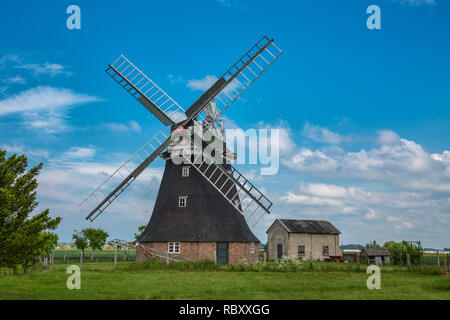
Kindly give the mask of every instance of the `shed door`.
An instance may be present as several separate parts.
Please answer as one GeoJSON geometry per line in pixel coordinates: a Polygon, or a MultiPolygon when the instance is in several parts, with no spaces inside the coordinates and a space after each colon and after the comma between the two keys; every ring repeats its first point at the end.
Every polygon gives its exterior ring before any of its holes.
{"type": "Polygon", "coordinates": [[[282,255],[282,244],[278,244],[277,247],[277,258],[280,259],[281,259],[282,255]]]}
{"type": "Polygon", "coordinates": [[[223,265],[227,264],[229,259],[228,250],[229,252],[229,246],[228,242],[217,242],[217,253],[216,251],[217,262],[223,265]]]}

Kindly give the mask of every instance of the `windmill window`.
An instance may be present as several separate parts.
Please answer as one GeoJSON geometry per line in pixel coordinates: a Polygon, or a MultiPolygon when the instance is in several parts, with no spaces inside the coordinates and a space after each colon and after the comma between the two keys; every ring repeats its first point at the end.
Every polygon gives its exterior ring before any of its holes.
{"type": "Polygon", "coordinates": [[[178,199],[178,206],[181,207],[186,207],[187,205],[187,196],[179,196],[178,199]]]}
{"type": "Polygon", "coordinates": [[[301,245],[299,245],[298,248],[298,255],[300,256],[304,256],[305,254],[305,246],[301,245]]]}
{"type": "Polygon", "coordinates": [[[322,252],[323,256],[328,256],[329,254],[329,247],[327,246],[323,246],[322,248],[322,252]]]}
{"type": "Polygon", "coordinates": [[[180,242],[169,242],[168,245],[168,252],[171,253],[180,253],[180,242]]]}
{"type": "Polygon", "coordinates": [[[254,252],[254,243],[251,243],[250,248],[250,253],[253,254],[254,252]]]}
{"type": "Polygon", "coordinates": [[[189,172],[190,168],[189,166],[183,166],[182,169],[182,177],[187,177],[189,176],[189,172]]]}

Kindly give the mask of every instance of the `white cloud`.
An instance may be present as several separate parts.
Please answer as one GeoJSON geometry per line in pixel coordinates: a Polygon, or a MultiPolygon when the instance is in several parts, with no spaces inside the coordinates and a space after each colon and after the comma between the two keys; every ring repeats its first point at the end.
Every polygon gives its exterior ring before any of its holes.
{"type": "Polygon", "coordinates": [[[66,151],[63,155],[64,158],[77,159],[83,159],[90,158],[94,156],[96,152],[95,148],[75,147],[71,147],[69,151],[66,151]]]}
{"type": "Polygon", "coordinates": [[[142,128],[140,126],[136,121],[132,120],[127,123],[128,124],[118,123],[107,123],[106,126],[111,130],[118,132],[125,132],[130,131],[141,132],[142,128]]]}
{"type": "Polygon", "coordinates": [[[39,86],[34,88],[23,91],[17,94],[4,99],[0,101],[0,116],[15,113],[29,112],[32,111],[53,110],[90,102],[100,101],[100,99],[96,97],[83,94],[74,93],[71,89],[58,88],[47,86],[39,86]]]}
{"type": "Polygon", "coordinates": [[[3,55],[1,59],[0,57],[0,70],[3,70],[7,64],[12,63],[10,62],[17,63],[21,60],[20,59],[19,56],[14,54],[5,54],[7,55],[3,55]]]}
{"type": "Polygon", "coordinates": [[[35,77],[45,74],[54,77],[58,75],[62,75],[69,76],[73,74],[67,70],[67,67],[54,63],[49,63],[47,62],[43,64],[24,64],[17,66],[14,67],[14,68],[26,70],[32,72],[35,77]]]}
{"type": "Polygon", "coordinates": [[[49,152],[44,150],[36,150],[28,148],[22,145],[13,144],[7,145],[9,144],[2,144],[4,145],[0,145],[0,149],[6,150],[7,152],[12,153],[20,154],[24,154],[28,157],[30,157],[49,158],[49,152]]]}
{"type": "Polygon", "coordinates": [[[344,141],[345,141],[349,139],[345,137],[333,132],[326,128],[312,124],[307,122],[304,126],[303,129],[303,134],[306,136],[310,139],[317,142],[323,142],[333,144],[338,144],[344,141]]]}
{"type": "Polygon", "coordinates": [[[419,145],[412,141],[404,139],[398,139],[398,144],[392,144],[396,135],[391,132],[387,133],[384,131],[380,133],[378,141],[383,144],[378,147],[367,150],[363,149],[357,152],[332,153],[327,150],[314,150],[307,148],[301,148],[291,157],[282,159],[282,163],[289,168],[299,172],[309,174],[320,177],[335,178],[360,179],[371,181],[378,181],[392,184],[405,189],[424,190],[432,190],[450,193],[450,168],[449,153],[446,149],[442,154],[429,154],[419,145]]]}
{"type": "Polygon", "coordinates": [[[418,237],[423,239],[424,235],[435,236],[439,242],[445,236],[450,220],[450,203],[446,196],[438,196],[432,192],[388,191],[386,186],[378,190],[373,186],[342,186],[334,184],[300,182],[296,189],[287,192],[279,197],[278,210],[284,212],[281,218],[322,219],[328,219],[344,230],[343,234],[346,239],[354,237],[368,241],[372,237],[381,238],[385,241],[394,239],[399,240],[418,237]]]}
{"type": "Polygon", "coordinates": [[[67,126],[65,122],[66,114],[69,108],[85,103],[101,101],[98,97],[75,93],[69,89],[46,86],[39,86],[34,88],[19,92],[18,94],[6,97],[0,101],[0,117],[12,114],[19,114],[24,120],[24,124],[29,128],[42,132],[53,133],[65,130],[67,126]]]}
{"type": "Polygon", "coordinates": [[[400,138],[399,137],[394,131],[390,130],[381,130],[377,132],[378,136],[376,139],[377,143],[378,143],[381,145],[392,145],[397,144],[400,142],[400,138]]]}
{"type": "Polygon", "coordinates": [[[287,175],[300,180],[295,189],[287,190],[279,196],[279,201],[274,201],[277,212],[276,216],[282,218],[327,219],[337,224],[343,233],[343,240],[359,242],[380,239],[380,242],[389,240],[420,239],[432,246],[443,246],[450,222],[450,150],[430,154],[420,145],[413,141],[401,138],[392,130],[380,130],[373,139],[363,139],[374,142],[372,147],[355,151],[347,151],[339,147],[316,148],[295,146],[293,154],[287,155],[282,154],[281,163],[289,169],[287,175]],[[306,182],[312,179],[319,182],[306,182]]]}
{"type": "Polygon", "coordinates": [[[26,82],[26,81],[22,76],[18,75],[12,77],[8,77],[2,80],[3,83],[10,84],[25,84],[26,82]]]}
{"type": "Polygon", "coordinates": [[[172,85],[173,85],[180,82],[181,83],[185,82],[184,81],[181,76],[175,77],[174,75],[170,74],[169,73],[168,77],[171,84],[172,85]]]}
{"type": "MultiPolygon", "coordinates": [[[[137,231],[137,227],[147,222],[159,187],[159,182],[162,176],[163,168],[147,168],[108,208],[93,224],[86,222],[84,218],[93,207],[84,205],[79,206],[80,202],[93,191],[111,174],[120,166],[120,162],[110,162],[102,163],[91,161],[73,161],[64,159],[64,154],[58,159],[46,164],[38,178],[39,187],[37,191],[40,202],[40,208],[49,208],[52,215],[64,217],[62,223],[57,231],[68,241],[74,229],[79,229],[85,226],[95,226],[99,223],[101,227],[108,231],[111,237],[116,237],[132,241],[133,233],[137,231]]],[[[115,187],[120,183],[121,179],[115,179],[111,185],[115,187]]],[[[112,189],[106,187],[105,191],[109,193],[112,189]]]]}
{"type": "Polygon", "coordinates": [[[200,79],[196,79],[188,80],[187,85],[187,87],[194,91],[198,90],[205,91],[211,87],[218,79],[216,76],[212,75],[206,75],[204,78],[200,79]]]}
{"type": "Polygon", "coordinates": [[[404,4],[414,6],[419,6],[423,4],[431,5],[435,5],[437,4],[436,0],[392,0],[395,2],[399,2],[402,4],[404,4]]]}

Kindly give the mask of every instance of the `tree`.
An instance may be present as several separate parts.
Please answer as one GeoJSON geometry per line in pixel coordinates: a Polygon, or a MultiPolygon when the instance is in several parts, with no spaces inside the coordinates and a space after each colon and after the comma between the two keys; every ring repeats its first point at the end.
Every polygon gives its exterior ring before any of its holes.
{"type": "Polygon", "coordinates": [[[404,265],[407,263],[407,259],[406,255],[409,254],[410,256],[410,260],[411,264],[420,264],[422,260],[423,254],[422,249],[417,246],[415,246],[410,243],[403,241],[398,243],[393,241],[389,241],[384,244],[385,248],[389,250],[391,263],[397,265],[404,265]]]}
{"type": "Polygon", "coordinates": [[[87,228],[82,230],[82,232],[89,241],[89,245],[92,249],[91,254],[91,261],[93,261],[94,255],[94,251],[95,249],[102,250],[102,249],[106,242],[106,240],[109,235],[107,232],[101,229],[87,228]]]}
{"type": "Polygon", "coordinates": [[[80,268],[81,268],[83,260],[84,254],[85,249],[88,247],[88,240],[84,234],[83,232],[77,232],[77,230],[75,230],[72,238],[76,247],[81,250],[80,257],[80,268]]]}
{"type": "Polygon", "coordinates": [[[365,247],[368,248],[380,248],[380,245],[376,243],[376,240],[372,240],[374,241],[372,242],[367,243],[365,247]]]}
{"type": "Polygon", "coordinates": [[[147,225],[141,225],[138,229],[138,233],[135,233],[134,236],[136,241],[137,241],[142,237],[144,230],[145,232],[146,226],[147,225]]]}
{"type": "Polygon", "coordinates": [[[8,158],[5,157],[6,151],[0,150],[0,265],[8,267],[13,269],[14,274],[16,274],[17,266],[21,265],[25,274],[28,273],[29,266],[36,262],[36,258],[39,252],[49,240],[49,235],[42,231],[56,229],[62,218],[50,218],[48,209],[29,217],[40,203],[36,200],[36,190],[38,186],[36,178],[42,168],[42,163],[32,168],[27,171],[28,163],[26,156],[14,154],[8,158]]]}
{"type": "Polygon", "coordinates": [[[58,237],[55,233],[47,232],[44,231],[39,234],[40,239],[41,238],[43,245],[37,251],[37,256],[42,256],[46,257],[50,256],[55,247],[57,246],[58,242],[58,237]]]}
{"type": "Polygon", "coordinates": [[[88,240],[86,237],[83,232],[77,232],[77,230],[75,230],[72,238],[74,241],[75,246],[82,251],[83,256],[84,255],[84,251],[88,246],[88,240]]]}

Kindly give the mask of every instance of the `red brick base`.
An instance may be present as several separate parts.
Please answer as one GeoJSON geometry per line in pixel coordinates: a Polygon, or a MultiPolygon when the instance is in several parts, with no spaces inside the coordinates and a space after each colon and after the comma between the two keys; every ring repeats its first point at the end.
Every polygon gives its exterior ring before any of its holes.
{"type": "MultiPolygon", "coordinates": [[[[184,260],[200,260],[204,259],[215,260],[216,242],[180,242],[180,254],[171,254],[169,255],[184,260]]],[[[238,264],[244,261],[251,264],[256,262],[259,258],[258,247],[259,243],[253,243],[254,250],[251,254],[251,243],[239,242],[229,242],[229,264],[238,264]]],[[[157,251],[167,253],[168,251],[168,242],[148,242],[140,244],[148,248],[152,248],[157,251]]],[[[138,246],[136,254],[136,261],[144,261],[155,257],[150,256],[142,249],[138,246]]]]}

